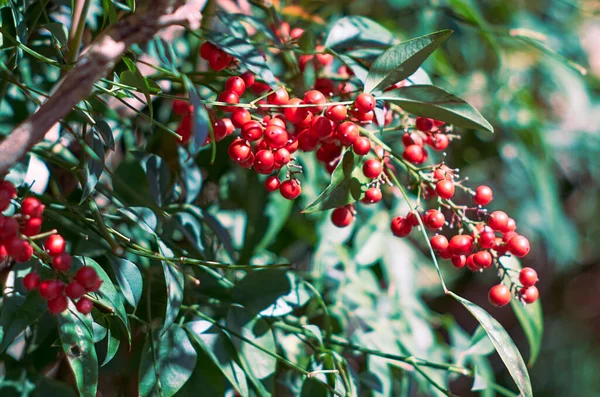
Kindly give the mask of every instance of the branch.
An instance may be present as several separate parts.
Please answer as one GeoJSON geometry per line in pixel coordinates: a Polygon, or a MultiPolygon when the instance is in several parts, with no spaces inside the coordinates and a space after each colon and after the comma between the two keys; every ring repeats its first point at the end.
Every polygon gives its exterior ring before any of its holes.
{"type": "Polygon", "coordinates": [[[16,128],[4,141],[0,142],[0,176],[5,175],[11,167],[15,164],[37,143],[42,140],[47,131],[57,122],[66,116],[78,102],[89,96],[95,83],[112,69],[121,56],[131,45],[148,41],[162,28],[174,25],[186,25],[195,30],[199,28],[201,19],[201,10],[206,0],[191,0],[186,3],[182,0],[148,0],[148,7],[133,14],[111,26],[86,48],[76,64],[64,77],[48,100],[32,115],[20,124],[16,128]]]}

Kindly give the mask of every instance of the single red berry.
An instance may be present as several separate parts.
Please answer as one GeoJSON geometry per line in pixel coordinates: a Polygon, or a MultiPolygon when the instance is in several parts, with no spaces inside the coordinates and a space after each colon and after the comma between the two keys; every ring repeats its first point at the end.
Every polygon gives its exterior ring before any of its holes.
{"type": "Polygon", "coordinates": [[[365,193],[365,195],[361,202],[368,204],[371,204],[379,202],[382,198],[382,193],[380,189],[376,187],[370,187],[365,193]]]}
{"type": "Polygon", "coordinates": [[[290,33],[290,38],[293,40],[297,40],[303,35],[304,31],[304,29],[300,28],[293,28],[290,33]]]}
{"type": "Polygon", "coordinates": [[[303,100],[303,103],[307,104],[316,105],[307,108],[308,111],[312,113],[318,113],[322,111],[325,107],[326,102],[326,97],[320,91],[316,90],[310,90],[305,93],[303,100]]]}
{"type": "Polygon", "coordinates": [[[506,243],[507,243],[514,237],[518,235],[518,233],[514,232],[507,232],[503,234],[502,241],[506,243]]]}
{"type": "Polygon", "coordinates": [[[0,190],[0,212],[4,211],[5,210],[10,206],[11,200],[10,193],[6,190],[0,190]]]}
{"type": "Polygon", "coordinates": [[[451,261],[453,266],[458,269],[464,268],[467,262],[465,255],[455,255],[451,257],[451,261]]]}
{"type": "Polygon", "coordinates": [[[241,139],[237,139],[229,145],[228,152],[229,157],[234,161],[238,163],[241,163],[247,160],[250,156],[252,154],[250,145],[241,139]]]}
{"type": "Polygon", "coordinates": [[[362,136],[358,136],[352,146],[353,148],[354,153],[358,155],[366,155],[371,149],[371,145],[370,140],[366,137],[362,136]]]}
{"type": "Polygon", "coordinates": [[[411,223],[405,217],[397,216],[392,219],[391,224],[391,230],[394,235],[398,237],[405,237],[409,235],[412,229],[411,223]]]}
{"type": "Polygon", "coordinates": [[[76,307],[79,312],[85,315],[89,314],[92,310],[94,305],[92,301],[91,300],[84,297],[83,297],[76,303],[76,307]]]}
{"type": "Polygon", "coordinates": [[[200,48],[200,57],[206,60],[209,60],[215,52],[219,50],[218,48],[211,43],[207,41],[207,42],[203,43],[200,48]]]}
{"type": "Polygon", "coordinates": [[[270,150],[259,150],[255,155],[254,164],[254,168],[257,172],[265,174],[271,172],[275,164],[274,155],[270,150]]]}
{"type": "Polygon", "coordinates": [[[496,231],[500,231],[502,230],[507,226],[509,217],[508,216],[505,212],[501,211],[493,211],[488,218],[488,224],[492,229],[496,231]]]}
{"type": "Polygon", "coordinates": [[[29,291],[35,290],[35,289],[39,288],[41,281],[39,274],[35,272],[30,272],[30,273],[26,275],[23,279],[23,283],[26,290],[29,291]]]}
{"type": "Polygon", "coordinates": [[[299,196],[301,192],[301,187],[299,183],[295,179],[291,179],[285,181],[281,183],[280,190],[280,194],[285,198],[289,200],[293,200],[299,196]]]}
{"type": "Polygon", "coordinates": [[[441,151],[446,149],[448,147],[449,143],[449,139],[447,135],[440,133],[438,133],[430,137],[429,143],[432,148],[437,151],[441,151]]]}
{"type": "Polygon", "coordinates": [[[530,304],[535,302],[538,298],[539,296],[539,292],[536,286],[531,286],[526,288],[525,288],[520,291],[520,295],[523,300],[526,304],[530,304]]]}
{"type": "Polygon", "coordinates": [[[65,252],[63,252],[53,258],[52,264],[53,268],[57,270],[58,271],[62,271],[62,272],[66,271],[71,267],[72,263],[72,256],[65,252]]]}
{"type": "Polygon", "coordinates": [[[512,218],[508,218],[508,221],[506,226],[501,231],[504,233],[510,232],[514,232],[516,230],[517,226],[515,220],[512,218]]]}
{"type": "Polygon", "coordinates": [[[446,237],[442,235],[436,235],[432,237],[431,236],[430,243],[434,251],[438,252],[442,252],[447,250],[449,243],[446,237]]]}
{"type": "Polygon", "coordinates": [[[333,124],[331,120],[324,116],[317,116],[312,120],[310,130],[311,134],[315,137],[321,140],[325,139],[331,136],[333,132],[333,124]]]}
{"type": "Polygon", "coordinates": [[[185,145],[190,142],[192,130],[192,115],[188,112],[182,119],[176,131],[182,138],[176,142],[179,144],[185,145]]]}
{"type": "Polygon", "coordinates": [[[311,131],[307,129],[302,131],[298,135],[298,146],[302,151],[309,152],[315,150],[319,142],[317,137],[313,136],[310,132],[311,131]]]}
{"type": "Polygon", "coordinates": [[[74,300],[78,299],[83,296],[87,292],[85,288],[80,284],[76,281],[73,281],[67,285],[65,290],[66,296],[73,300],[74,300]]]}
{"type": "Polygon", "coordinates": [[[449,180],[442,180],[436,183],[436,192],[438,196],[444,199],[449,199],[453,197],[455,192],[455,186],[453,181],[449,180]]]}
{"type": "Polygon", "coordinates": [[[286,130],[278,125],[272,124],[266,127],[264,135],[264,140],[270,148],[277,149],[285,147],[288,141],[289,136],[286,130]]]}
{"type": "Polygon", "coordinates": [[[433,127],[433,120],[429,118],[419,117],[417,117],[416,122],[416,128],[421,131],[426,132],[430,132],[433,127]]]}
{"type": "Polygon", "coordinates": [[[274,152],[274,158],[275,162],[278,166],[282,166],[289,163],[291,159],[291,156],[288,150],[284,148],[280,148],[274,152]]]}
{"type": "Polygon", "coordinates": [[[5,243],[5,246],[8,254],[17,262],[27,262],[32,257],[33,253],[33,249],[29,242],[15,236],[5,243]]]}
{"type": "Polygon", "coordinates": [[[421,137],[421,136],[416,133],[408,133],[408,132],[403,135],[402,140],[403,144],[407,147],[413,145],[417,145],[421,147],[422,147],[424,143],[422,138],[421,137]]]}
{"type": "Polygon", "coordinates": [[[0,262],[3,261],[9,256],[6,248],[4,244],[2,243],[0,243],[0,262]]]}
{"type": "Polygon", "coordinates": [[[180,115],[184,115],[190,112],[190,105],[188,101],[185,100],[175,99],[172,104],[172,108],[174,113],[180,115]]]}
{"type": "Polygon", "coordinates": [[[0,180],[0,190],[2,190],[8,192],[10,198],[16,198],[17,196],[17,190],[13,183],[9,181],[5,180],[0,180]]]}
{"type": "Polygon", "coordinates": [[[475,254],[471,254],[466,257],[466,264],[467,268],[473,272],[476,272],[482,269],[483,268],[479,267],[477,263],[475,263],[474,258],[475,254]]]}
{"type": "Polygon", "coordinates": [[[39,292],[41,297],[46,300],[50,300],[55,298],[63,294],[65,286],[63,282],[59,280],[48,280],[42,281],[39,287],[39,292]]]}
{"type": "MultiPolygon", "coordinates": [[[[359,136],[359,128],[355,123],[347,121],[339,124],[336,131],[336,135],[341,144],[345,146],[349,146],[354,144],[359,136]]],[[[370,143],[369,148],[370,150],[370,143]]]]}
{"type": "MultiPolygon", "coordinates": [[[[285,118],[290,122],[295,124],[303,121],[307,116],[309,111],[308,111],[307,107],[284,107],[283,111],[285,118]]],[[[287,105],[300,105],[304,104],[302,100],[298,98],[293,98],[288,101],[287,105]]]]}
{"type": "Polygon", "coordinates": [[[96,271],[93,267],[89,266],[84,266],[79,268],[73,278],[89,291],[93,289],[97,285],[98,281],[101,281],[96,271]]]}
{"type": "Polygon", "coordinates": [[[232,76],[227,79],[225,86],[225,89],[231,91],[235,93],[239,96],[241,96],[244,94],[246,87],[245,81],[240,77],[238,76],[232,76]]]}
{"type": "Polygon", "coordinates": [[[103,281],[98,277],[93,285],[89,288],[88,287],[88,292],[95,292],[100,289],[101,285],[103,281]]]}
{"type": "Polygon", "coordinates": [[[366,113],[371,111],[375,108],[376,104],[375,98],[371,94],[367,93],[361,93],[356,97],[354,105],[356,109],[357,109],[359,113],[366,113]]]}
{"type": "Polygon", "coordinates": [[[280,105],[284,105],[288,103],[289,99],[289,95],[287,91],[282,87],[268,96],[266,101],[270,104],[280,105]]]}
{"type": "Polygon", "coordinates": [[[381,161],[377,159],[368,159],[363,165],[363,172],[366,177],[374,179],[379,177],[383,170],[383,165],[381,161]]]}
{"type": "Polygon", "coordinates": [[[426,227],[432,230],[436,230],[441,228],[445,222],[445,217],[440,211],[433,209],[426,211],[424,222],[426,227]]]}
{"type": "Polygon", "coordinates": [[[424,216],[417,213],[411,212],[409,212],[406,217],[406,218],[411,225],[414,226],[418,226],[420,225],[419,218],[420,216],[421,220],[424,220],[424,216]]]}
{"type": "MultiPolygon", "coordinates": [[[[218,97],[218,101],[223,102],[230,104],[238,104],[240,100],[238,95],[234,92],[229,90],[224,90],[218,97]]],[[[222,106],[221,109],[225,112],[232,112],[234,111],[238,108],[234,106],[222,106]]]]}
{"type": "Polygon", "coordinates": [[[255,141],[259,139],[263,136],[263,127],[258,121],[252,120],[247,122],[243,126],[241,130],[241,136],[245,139],[249,141],[255,141]]]}
{"type": "Polygon", "coordinates": [[[45,207],[37,198],[29,197],[24,199],[21,205],[21,212],[23,215],[27,215],[33,218],[41,218],[44,211],[45,207]]]}
{"type": "Polygon", "coordinates": [[[231,119],[234,126],[238,128],[242,128],[244,125],[252,120],[250,112],[246,109],[242,108],[237,108],[232,114],[231,119]]]}
{"type": "Polygon", "coordinates": [[[519,276],[519,280],[523,286],[524,287],[530,287],[536,284],[538,280],[538,276],[536,271],[533,269],[528,267],[524,267],[520,272],[519,276]]]}
{"type": "Polygon", "coordinates": [[[66,310],[68,306],[68,302],[67,297],[61,295],[53,299],[48,301],[48,310],[53,314],[59,314],[66,310]]]}
{"type": "Polygon", "coordinates": [[[40,218],[30,218],[25,221],[21,229],[22,234],[23,234],[30,237],[39,234],[41,230],[42,224],[42,219],[40,218]]]}
{"type": "Polygon", "coordinates": [[[466,255],[470,253],[472,249],[473,245],[473,238],[469,235],[457,235],[450,238],[449,245],[448,249],[455,255],[466,255]]]}
{"type": "Polygon", "coordinates": [[[493,231],[488,229],[489,230],[484,230],[479,236],[478,241],[479,245],[483,248],[488,249],[493,247],[495,243],[495,235],[493,231]]]}
{"type": "Polygon", "coordinates": [[[419,164],[423,163],[426,156],[426,151],[423,147],[416,144],[413,144],[406,147],[402,155],[404,159],[414,164],[419,164]]]}
{"type": "Polygon", "coordinates": [[[246,89],[247,88],[253,86],[254,82],[255,82],[255,78],[253,73],[249,71],[246,72],[244,72],[240,77],[244,80],[246,89]]]}
{"type": "Polygon", "coordinates": [[[232,56],[219,49],[214,52],[208,60],[209,67],[216,71],[220,71],[228,67],[231,62],[234,58],[232,56]]]}
{"type": "Polygon", "coordinates": [[[60,254],[65,251],[66,245],[66,241],[60,234],[55,234],[48,237],[45,242],[44,246],[47,252],[51,256],[56,256],[60,254]]]}
{"type": "Polygon", "coordinates": [[[13,236],[15,236],[19,229],[19,225],[17,220],[12,217],[5,217],[0,214],[0,240],[7,240],[13,236]]]}
{"type": "Polygon", "coordinates": [[[473,200],[476,204],[484,206],[488,204],[492,201],[493,197],[493,192],[491,188],[487,186],[483,185],[476,187],[475,195],[473,196],[473,200]]]}
{"type": "Polygon", "coordinates": [[[365,113],[355,111],[350,113],[362,124],[368,124],[372,122],[374,118],[374,111],[370,111],[365,113]]]}
{"type": "Polygon", "coordinates": [[[340,228],[346,227],[350,225],[353,221],[355,217],[348,205],[347,206],[337,208],[332,212],[331,216],[331,220],[334,225],[340,228]]]}
{"type": "Polygon", "coordinates": [[[251,151],[247,159],[243,161],[238,163],[239,166],[243,168],[249,169],[252,168],[252,167],[254,163],[254,155],[251,151]]]}
{"type": "Polygon", "coordinates": [[[487,251],[480,251],[476,253],[475,252],[473,259],[474,262],[477,267],[485,269],[491,267],[493,260],[493,258],[491,254],[487,251]]]}
{"type": "Polygon", "coordinates": [[[280,187],[280,183],[279,179],[275,176],[270,176],[266,179],[265,183],[265,187],[268,192],[273,192],[279,189],[280,187]]]}
{"type": "Polygon", "coordinates": [[[500,307],[504,306],[510,302],[511,298],[511,294],[510,290],[506,285],[502,284],[498,284],[491,288],[488,295],[489,300],[491,304],[495,306],[500,307]]]}
{"type": "Polygon", "coordinates": [[[267,122],[267,126],[272,125],[280,127],[284,129],[286,129],[286,124],[285,120],[278,115],[272,118],[270,118],[267,122]]]}
{"type": "Polygon", "coordinates": [[[325,114],[329,119],[335,122],[341,122],[347,119],[347,107],[344,105],[336,105],[334,106],[330,106],[327,110],[325,114]]]}
{"type": "MultiPolygon", "coordinates": [[[[261,82],[256,81],[250,86],[247,83],[247,87],[250,87],[251,91],[252,91],[252,93],[258,96],[262,95],[270,90],[270,86],[268,84],[261,82]]],[[[264,102],[260,102],[260,101],[257,103],[266,103],[264,102]]]]}
{"type": "Polygon", "coordinates": [[[218,142],[222,140],[229,135],[230,135],[236,130],[230,118],[224,118],[220,119],[213,123],[213,131],[215,136],[215,140],[218,142]]]}
{"type": "Polygon", "coordinates": [[[510,239],[507,245],[510,252],[514,255],[520,258],[526,256],[530,250],[530,245],[528,240],[525,236],[517,235],[510,239]]]}

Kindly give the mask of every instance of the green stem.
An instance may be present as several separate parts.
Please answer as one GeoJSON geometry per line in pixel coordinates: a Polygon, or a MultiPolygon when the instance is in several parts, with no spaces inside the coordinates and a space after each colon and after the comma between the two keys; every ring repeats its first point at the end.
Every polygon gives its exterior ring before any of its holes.
{"type": "Polygon", "coordinates": [[[89,0],[83,0],[83,5],[81,4],[82,0],[76,0],[74,4],[72,19],[71,33],[69,37],[67,59],[67,63],[71,64],[77,61],[79,54],[79,48],[81,44],[82,38],[86,23],[86,18],[91,1],[89,0]],[[73,31],[74,26],[77,28],[73,31]]]}

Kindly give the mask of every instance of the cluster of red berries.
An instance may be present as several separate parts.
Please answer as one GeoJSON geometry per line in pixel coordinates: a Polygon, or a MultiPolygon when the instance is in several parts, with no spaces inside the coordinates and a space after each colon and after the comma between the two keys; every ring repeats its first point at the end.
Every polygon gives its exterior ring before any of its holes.
{"type": "MultiPolygon", "coordinates": [[[[22,200],[19,213],[9,217],[0,214],[0,261],[11,258],[16,262],[28,262],[35,252],[31,242],[40,234],[45,206],[37,198],[29,197],[22,200]]],[[[48,308],[51,313],[56,314],[66,310],[68,305],[67,297],[73,300],[77,300],[76,307],[82,313],[87,314],[93,309],[93,303],[90,299],[83,297],[85,293],[98,291],[102,281],[93,268],[87,266],[78,270],[73,279],[68,285],[58,279],[42,280],[37,272],[32,271],[23,278],[23,283],[26,290],[30,291],[38,289],[41,297],[48,301],[48,308]]],[[[45,255],[40,255],[57,273],[63,273],[70,269],[73,261],[71,255],[66,252],[66,241],[60,234],[51,234],[46,239],[43,246],[45,255]]],[[[3,179],[0,183],[0,212],[5,211],[17,196],[17,191],[13,184],[3,179]]]]}
{"type": "Polygon", "coordinates": [[[446,149],[451,141],[451,137],[439,128],[443,126],[444,122],[428,118],[421,117],[417,117],[415,124],[416,129],[412,132],[406,132],[401,139],[405,147],[404,151],[402,155],[404,159],[413,164],[419,165],[425,163],[428,158],[428,152],[424,145],[428,145],[436,151],[442,151],[446,149]]]}
{"type": "Polygon", "coordinates": [[[209,42],[205,42],[200,48],[200,57],[208,61],[210,68],[216,71],[220,71],[226,68],[232,63],[233,57],[209,42]]]}

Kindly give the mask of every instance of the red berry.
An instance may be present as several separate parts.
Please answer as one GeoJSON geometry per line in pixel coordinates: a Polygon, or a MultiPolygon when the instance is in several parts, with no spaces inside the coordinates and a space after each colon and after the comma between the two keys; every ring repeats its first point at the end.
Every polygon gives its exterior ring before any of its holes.
{"type": "Polygon", "coordinates": [[[422,138],[416,133],[410,133],[406,132],[403,136],[402,140],[403,144],[407,147],[411,145],[417,145],[422,147],[424,143],[422,138]]]}
{"type": "Polygon", "coordinates": [[[4,244],[2,243],[0,243],[0,262],[3,261],[9,256],[6,248],[4,244]]]}
{"type": "MultiPolygon", "coordinates": [[[[308,111],[307,107],[284,107],[283,111],[285,118],[290,122],[295,124],[301,122],[308,116],[308,111]]],[[[288,101],[287,105],[299,105],[304,104],[302,100],[298,98],[293,98],[288,101]]]]}
{"type": "MultiPolygon", "coordinates": [[[[228,90],[224,90],[218,97],[218,101],[223,102],[230,104],[238,104],[239,102],[239,97],[235,92],[228,90]]],[[[234,111],[238,108],[234,106],[222,106],[221,109],[225,112],[232,112],[234,111]]]]}
{"type": "Polygon", "coordinates": [[[495,236],[494,232],[488,229],[489,230],[484,230],[479,236],[478,241],[479,245],[483,248],[488,249],[493,247],[495,243],[495,236]]]}
{"type": "Polygon", "coordinates": [[[236,130],[230,118],[224,118],[216,121],[213,125],[213,129],[216,141],[219,142],[227,136],[232,134],[236,130]]]}
{"type": "MultiPolygon", "coordinates": [[[[251,88],[252,93],[256,95],[262,95],[270,90],[270,86],[268,84],[261,82],[255,82],[250,86],[247,83],[247,87],[251,88]]],[[[264,102],[258,101],[260,102],[258,103],[266,103],[264,102]]]]}
{"type": "Polygon", "coordinates": [[[227,79],[225,86],[225,89],[231,91],[235,93],[239,96],[241,96],[244,94],[246,87],[245,81],[240,77],[236,76],[232,76],[227,79]]]}
{"type": "Polygon", "coordinates": [[[23,215],[27,215],[33,218],[41,218],[45,207],[37,198],[29,197],[24,199],[21,205],[21,212],[23,215]]]}
{"type": "Polygon", "coordinates": [[[327,110],[325,114],[329,119],[335,122],[340,122],[346,120],[347,116],[347,107],[343,105],[336,105],[334,106],[330,106],[327,110]]]}
{"type": "Polygon", "coordinates": [[[530,250],[530,245],[528,240],[525,236],[517,235],[510,239],[507,245],[510,252],[514,255],[521,258],[527,255],[530,250]]]}
{"type": "Polygon", "coordinates": [[[416,128],[421,131],[426,132],[430,132],[433,127],[433,120],[429,118],[419,117],[417,117],[416,122],[416,128]]]}
{"type": "Polygon", "coordinates": [[[510,302],[511,298],[511,294],[510,290],[506,285],[502,284],[498,284],[490,289],[488,297],[491,304],[495,306],[500,307],[504,306],[510,302]]]}
{"type": "Polygon", "coordinates": [[[287,145],[288,139],[288,134],[286,130],[278,125],[272,124],[266,127],[264,135],[264,140],[268,145],[270,147],[276,149],[282,148],[287,145]]]}
{"type": "Polygon", "coordinates": [[[302,131],[298,135],[298,146],[302,151],[309,152],[315,150],[319,142],[317,137],[313,136],[310,132],[311,131],[307,129],[302,131]]]}
{"type": "Polygon", "coordinates": [[[39,288],[41,282],[39,274],[34,272],[31,272],[28,274],[23,278],[23,282],[24,286],[27,291],[31,291],[36,289],[39,288]]]}
{"type": "Polygon", "coordinates": [[[493,260],[492,255],[487,251],[480,251],[476,253],[475,253],[473,257],[473,260],[476,266],[480,268],[486,269],[490,267],[491,267],[493,260]]]}
{"type": "Polygon", "coordinates": [[[265,174],[271,172],[275,164],[274,155],[270,150],[259,150],[255,155],[254,164],[254,168],[257,172],[265,174]]]}
{"type": "Polygon", "coordinates": [[[352,146],[353,146],[353,150],[355,154],[360,155],[365,155],[369,152],[371,148],[371,144],[369,139],[368,138],[363,136],[360,136],[356,138],[356,139],[352,146]]]}
{"type": "Polygon", "coordinates": [[[284,105],[288,103],[289,99],[289,95],[287,91],[282,87],[268,96],[266,101],[270,104],[280,105],[284,105]]]}
{"type": "Polygon", "coordinates": [[[536,286],[531,286],[523,289],[520,291],[520,295],[523,300],[526,304],[530,304],[535,302],[538,298],[539,296],[539,292],[536,286]]]}
{"type": "Polygon", "coordinates": [[[83,297],[76,303],[76,307],[79,312],[85,315],[89,314],[92,310],[94,305],[92,301],[84,297],[83,297]]]}
{"type": "Polygon", "coordinates": [[[300,195],[301,191],[301,187],[299,183],[294,179],[290,179],[283,182],[280,187],[280,193],[283,197],[287,199],[292,200],[296,198],[300,195]]]}
{"type": "Polygon", "coordinates": [[[464,268],[467,262],[467,260],[465,256],[463,255],[455,255],[451,257],[451,261],[453,266],[458,269],[464,268]]]}
{"type": "Polygon", "coordinates": [[[66,295],[71,299],[74,300],[78,299],[84,295],[87,292],[85,288],[80,284],[76,281],[73,281],[67,285],[65,291],[66,295]]]}
{"type": "Polygon", "coordinates": [[[53,268],[57,270],[62,272],[66,271],[71,267],[72,263],[72,256],[65,252],[62,253],[54,257],[52,263],[53,268]]]}
{"type": "Polygon", "coordinates": [[[518,235],[518,233],[514,232],[507,232],[503,234],[502,241],[506,243],[507,243],[514,237],[518,235]]]}
{"type": "Polygon", "coordinates": [[[66,310],[68,306],[68,301],[66,297],[64,296],[60,296],[48,301],[48,310],[53,314],[59,314],[66,310]]]}
{"type": "Polygon", "coordinates": [[[441,228],[445,222],[445,217],[440,211],[433,209],[426,211],[424,222],[426,227],[432,230],[436,230],[441,228]]]}
{"type": "Polygon", "coordinates": [[[374,179],[379,177],[383,170],[383,166],[382,162],[377,159],[368,159],[363,165],[363,172],[366,177],[374,179]]]}
{"type": "Polygon", "coordinates": [[[515,220],[512,218],[508,218],[508,220],[507,224],[503,230],[502,228],[502,232],[505,233],[509,232],[513,232],[516,230],[517,226],[515,220]]]}
{"type": "Polygon", "coordinates": [[[325,78],[318,78],[315,82],[314,88],[320,92],[326,97],[330,97],[334,95],[335,91],[335,86],[333,81],[329,79],[325,78]]]}
{"type": "Polygon", "coordinates": [[[41,230],[42,224],[42,219],[40,218],[30,218],[25,221],[21,230],[22,234],[26,236],[33,236],[39,234],[41,230]]]}
{"type": "Polygon", "coordinates": [[[39,292],[41,297],[46,300],[50,300],[55,298],[63,294],[65,286],[63,282],[59,280],[44,280],[39,286],[39,292]]]}
{"type": "Polygon", "coordinates": [[[12,198],[16,198],[17,196],[17,191],[13,183],[9,181],[4,180],[0,180],[0,190],[8,192],[9,197],[12,198]]]}
{"type": "Polygon", "coordinates": [[[402,155],[404,159],[414,164],[419,164],[423,163],[426,156],[426,150],[422,147],[416,144],[413,144],[406,147],[402,155]]]}
{"type": "Polygon", "coordinates": [[[455,186],[453,181],[449,180],[442,180],[436,183],[436,192],[438,196],[444,199],[449,199],[453,197],[455,192],[455,186]]]}
{"type": "Polygon", "coordinates": [[[272,192],[278,190],[280,187],[280,183],[279,179],[275,176],[270,176],[266,179],[265,183],[265,187],[268,192],[272,192]]]}
{"type": "Polygon", "coordinates": [[[375,108],[376,104],[375,98],[371,94],[367,93],[361,93],[356,97],[354,105],[356,109],[357,109],[359,113],[366,113],[371,111],[375,108]]]}
{"type": "Polygon", "coordinates": [[[97,285],[98,281],[102,282],[101,281],[97,274],[96,270],[90,266],[84,266],[79,268],[76,273],[74,277],[75,280],[89,291],[90,291],[97,285]]]}
{"type": "Polygon", "coordinates": [[[208,60],[209,67],[216,71],[220,71],[226,68],[230,64],[232,60],[232,56],[219,49],[214,52],[208,60]]]}
{"type": "Polygon", "coordinates": [[[538,280],[538,276],[536,271],[532,268],[526,267],[521,270],[519,276],[519,280],[523,286],[524,287],[530,287],[536,284],[538,280]]]}
{"type": "Polygon", "coordinates": [[[56,256],[60,254],[65,251],[66,246],[66,242],[62,236],[58,234],[55,234],[48,237],[45,242],[44,246],[47,252],[51,256],[56,256]]]}
{"type": "Polygon", "coordinates": [[[6,190],[0,190],[0,212],[6,210],[9,206],[11,202],[11,200],[10,193],[6,190]]]}
{"type": "Polygon", "coordinates": [[[318,113],[322,111],[325,107],[326,102],[326,97],[320,91],[316,90],[310,90],[305,93],[303,100],[303,103],[307,104],[316,105],[307,108],[308,111],[312,113],[318,113]]]}
{"type": "Polygon", "coordinates": [[[500,231],[502,230],[507,226],[509,217],[508,216],[505,212],[501,211],[495,211],[490,214],[490,215],[488,219],[488,224],[492,229],[496,231],[500,231]]]}
{"type": "Polygon", "coordinates": [[[249,141],[255,141],[259,139],[263,136],[263,127],[258,121],[252,120],[247,122],[243,126],[241,130],[241,136],[245,139],[249,141]]]}
{"type": "Polygon", "coordinates": [[[211,43],[207,41],[207,42],[203,43],[200,48],[200,56],[204,59],[209,60],[215,52],[219,50],[218,48],[211,43]]]}
{"type": "Polygon", "coordinates": [[[480,270],[481,269],[474,261],[474,254],[471,254],[466,257],[466,264],[467,268],[473,272],[476,272],[480,270]]]}
{"type": "Polygon", "coordinates": [[[192,126],[192,117],[190,113],[187,113],[182,119],[176,131],[181,137],[180,142],[178,139],[177,143],[185,145],[189,142],[191,138],[192,126]]]}
{"type": "Polygon", "coordinates": [[[228,149],[228,154],[231,159],[232,160],[238,163],[242,163],[248,159],[252,153],[251,152],[251,148],[248,143],[241,139],[237,139],[231,143],[228,149]]]}
{"type": "Polygon", "coordinates": [[[0,214],[0,240],[6,240],[13,236],[17,233],[19,229],[19,225],[16,219],[11,217],[5,217],[0,214]]]}
{"type": "Polygon", "coordinates": [[[446,251],[448,247],[449,243],[446,237],[442,235],[436,235],[432,237],[431,236],[430,243],[434,251],[439,252],[446,251]]]}
{"type": "Polygon", "coordinates": [[[251,169],[254,163],[254,155],[251,151],[247,159],[242,162],[238,163],[242,168],[251,169]]]}
{"type": "Polygon", "coordinates": [[[356,112],[352,112],[352,115],[362,124],[367,124],[371,123],[374,118],[374,111],[370,111],[365,113],[356,112]]]}
{"type": "Polygon", "coordinates": [[[488,204],[492,201],[493,197],[493,192],[491,188],[487,186],[483,185],[476,187],[475,195],[473,196],[473,200],[476,204],[484,206],[488,204]]]}
{"type": "Polygon", "coordinates": [[[7,242],[5,246],[8,254],[17,262],[27,262],[32,257],[33,253],[33,249],[29,242],[22,239],[18,237],[13,237],[7,242]]]}
{"type": "Polygon", "coordinates": [[[251,121],[251,115],[249,111],[243,108],[237,108],[232,114],[231,119],[234,126],[238,128],[242,128],[245,124],[251,121]]]}
{"type": "Polygon", "coordinates": [[[449,139],[447,135],[440,133],[434,135],[430,137],[429,143],[432,148],[437,151],[441,151],[446,149],[448,147],[449,143],[449,139]]]}
{"type": "Polygon", "coordinates": [[[250,87],[254,84],[255,80],[255,78],[252,72],[248,71],[246,72],[244,72],[240,77],[244,80],[246,89],[247,88],[250,87]]]}
{"type": "Polygon", "coordinates": [[[361,202],[368,204],[371,204],[379,202],[382,198],[382,193],[380,189],[376,187],[370,187],[365,193],[365,195],[361,202]]]}
{"type": "Polygon", "coordinates": [[[284,148],[281,148],[274,152],[274,158],[275,162],[278,166],[282,166],[289,163],[291,159],[291,158],[290,154],[288,150],[284,148]]]}
{"type": "Polygon", "coordinates": [[[315,137],[322,140],[327,138],[331,136],[333,132],[333,123],[327,117],[323,116],[317,116],[312,120],[310,130],[311,134],[315,137]]]}
{"type": "MultiPolygon", "coordinates": [[[[284,129],[286,129],[286,123],[284,119],[279,117],[280,116],[276,116],[272,118],[270,118],[267,122],[267,126],[272,125],[280,127],[284,129]]],[[[265,118],[268,117],[270,116],[265,116],[265,118]]]]}
{"type": "Polygon", "coordinates": [[[473,246],[473,238],[468,235],[457,235],[450,238],[449,245],[448,249],[455,255],[466,255],[470,253],[473,246]]]}
{"type": "Polygon", "coordinates": [[[184,115],[190,112],[190,106],[189,101],[176,99],[177,100],[174,100],[172,104],[172,108],[174,113],[180,115],[184,115]]]}
{"type": "Polygon", "coordinates": [[[347,227],[352,223],[354,219],[354,215],[349,207],[350,206],[346,206],[337,208],[332,212],[331,216],[331,220],[334,225],[340,228],[347,227]]]}
{"type": "MultiPolygon", "coordinates": [[[[352,122],[342,122],[337,128],[336,135],[341,144],[345,146],[349,146],[355,143],[359,137],[359,129],[357,125],[352,122]]],[[[369,142],[366,137],[367,144],[369,142]]],[[[369,144],[369,150],[370,148],[370,142],[369,144]]]]}
{"type": "Polygon", "coordinates": [[[406,218],[412,226],[418,226],[420,225],[419,218],[420,216],[422,219],[425,218],[417,213],[409,212],[406,218]]]}
{"type": "Polygon", "coordinates": [[[398,237],[405,237],[409,235],[412,229],[411,223],[405,217],[397,216],[392,219],[391,224],[391,229],[393,234],[398,237]]]}

